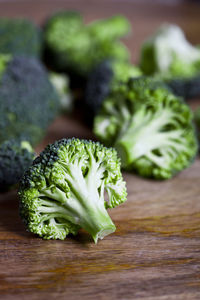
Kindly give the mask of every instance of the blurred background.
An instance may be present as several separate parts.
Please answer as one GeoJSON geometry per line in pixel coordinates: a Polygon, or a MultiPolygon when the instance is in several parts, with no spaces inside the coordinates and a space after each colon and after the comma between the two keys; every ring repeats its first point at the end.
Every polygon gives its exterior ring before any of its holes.
{"type": "Polygon", "coordinates": [[[27,17],[32,19],[38,24],[42,24],[45,18],[56,11],[63,9],[76,10],[80,11],[84,16],[85,21],[88,22],[100,18],[105,18],[117,14],[122,14],[126,16],[132,24],[132,34],[125,39],[125,44],[131,49],[132,61],[137,63],[139,54],[140,47],[143,40],[154,32],[158,28],[161,23],[166,22],[175,23],[181,27],[190,41],[195,44],[200,43],[200,1],[190,0],[186,1],[182,0],[105,0],[100,1],[96,0],[38,0],[34,1],[30,0],[0,0],[0,16],[15,17],[27,17]]]}
{"type": "MultiPolygon", "coordinates": [[[[33,1],[29,0],[0,0],[0,17],[22,17],[29,18],[37,24],[42,26],[47,18],[57,11],[64,10],[77,10],[82,14],[86,23],[97,19],[106,18],[118,14],[124,15],[130,21],[132,28],[132,32],[122,40],[130,50],[132,63],[138,64],[139,60],[139,56],[142,42],[148,37],[152,35],[159,26],[164,23],[171,23],[179,25],[185,33],[188,40],[195,45],[200,43],[200,1],[166,0],[100,0],[102,1],[94,0],[37,0],[33,1]]],[[[58,118],[49,129],[46,137],[36,150],[39,152],[43,147],[49,143],[66,136],[70,137],[77,136],[84,138],[90,138],[94,139],[94,136],[88,127],[81,123],[80,119],[69,116],[68,118],[58,118]]],[[[195,107],[197,102],[195,100],[190,104],[195,107]]]]}

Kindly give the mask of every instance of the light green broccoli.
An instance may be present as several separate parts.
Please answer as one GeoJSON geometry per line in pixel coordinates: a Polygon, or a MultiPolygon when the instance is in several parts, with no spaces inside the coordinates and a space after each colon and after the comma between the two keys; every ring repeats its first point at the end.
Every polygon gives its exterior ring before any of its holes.
{"type": "Polygon", "coordinates": [[[33,163],[24,176],[22,180],[19,192],[20,200],[20,214],[29,231],[33,232],[46,239],[59,239],[63,240],[69,233],[76,234],[81,227],[90,233],[95,243],[100,239],[109,234],[115,231],[116,228],[108,214],[106,209],[115,207],[124,202],[127,196],[125,183],[120,170],[120,162],[114,149],[109,149],[98,143],[90,141],[75,139],[63,139],[48,146],[33,163]],[[103,198],[106,191],[107,199],[103,198]]]}
{"type": "Polygon", "coordinates": [[[102,20],[101,20],[85,25],[80,15],[77,12],[63,11],[54,15],[48,19],[44,27],[45,53],[46,59],[53,70],[67,72],[71,74],[85,78],[97,64],[106,59],[127,60],[129,59],[129,53],[125,45],[120,42],[119,38],[128,33],[130,28],[128,21],[123,16],[117,16],[102,20]]]}
{"type": "Polygon", "coordinates": [[[145,177],[153,177],[159,179],[166,179],[171,177],[183,169],[189,166],[196,155],[197,151],[197,141],[192,121],[193,115],[189,107],[178,97],[172,94],[164,85],[149,78],[141,78],[137,79],[133,79],[114,87],[108,96],[104,101],[100,113],[95,117],[94,124],[94,132],[99,139],[107,145],[115,147],[122,161],[122,166],[128,170],[132,170],[145,177]]]}

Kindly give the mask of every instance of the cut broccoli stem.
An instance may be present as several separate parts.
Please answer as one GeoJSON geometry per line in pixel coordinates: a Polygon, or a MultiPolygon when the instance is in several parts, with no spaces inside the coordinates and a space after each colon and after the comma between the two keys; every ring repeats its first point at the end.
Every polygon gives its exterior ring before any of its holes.
{"type": "Polygon", "coordinates": [[[41,219],[44,221],[54,218],[62,218],[63,220],[70,221],[71,223],[79,225],[92,235],[93,238],[96,244],[99,239],[103,239],[107,235],[115,231],[116,228],[106,210],[104,204],[100,198],[94,199],[91,193],[87,193],[85,196],[79,189],[80,193],[77,200],[76,195],[71,195],[70,198],[67,198],[66,194],[57,187],[53,192],[47,189],[40,193],[40,206],[37,213],[44,214],[44,218],[41,219]]]}
{"type": "Polygon", "coordinates": [[[164,109],[160,107],[156,113],[147,112],[144,110],[139,110],[126,122],[126,126],[123,126],[123,130],[119,134],[115,144],[115,146],[121,158],[123,167],[127,167],[136,160],[144,155],[152,161],[158,166],[164,168],[168,168],[171,157],[176,155],[177,152],[181,150],[186,150],[188,149],[179,143],[184,131],[178,129],[174,130],[165,131],[165,126],[172,126],[173,129],[173,125],[178,125],[178,118],[181,119],[181,116],[178,116],[174,113],[166,108],[164,109]],[[159,146],[162,145],[162,148],[159,146]]]}
{"type": "Polygon", "coordinates": [[[61,218],[74,224],[78,225],[83,228],[92,235],[93,238],[96,244],[98,239],[102,239],[107,235],[115,231],[116,228],[106,210],[103,197],[104,185],[99,186],[98,181],[101,177],[103,168],[97,163],[92,162],[90,171],[88,173],[84,179],[84,177],[79,165],[75,163],[73,166],[66,165],[63,161],[62,167],[65,171],[67,167],[66,180],[71,188],[70,197],[58,187],[50,187],[41,191],[39,197],[41,206],[37,212],[44,214],[49,220],[49,215],[53,218],[61,218]]]}

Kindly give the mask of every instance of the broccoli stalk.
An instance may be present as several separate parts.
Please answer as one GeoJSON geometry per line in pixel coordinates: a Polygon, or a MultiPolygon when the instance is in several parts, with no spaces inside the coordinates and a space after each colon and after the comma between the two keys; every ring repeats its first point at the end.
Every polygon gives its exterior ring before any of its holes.
{"type": "Polygon", "coordinates": [[[50,80],[52,84],[56,90],[59,96],[60,104],[60,108],[61,112],[68,112],[72,110],[72,105],[73,107],[72,100],[72,96],[70,92],[69,85],[69,79],[67,75],[65,74],[60,74],[52,72],[50,72],[49,77],[50,80]]]}
{"type": "Polygon", "coordinates": [[[170,107],[167,108],[159,107],[155,114],[152,112],[148,113],[145,109],[137,112],[126,122],[126,126],[123,126],[123,130],[119,132],[119,136],[116,141],[115,146],[120,156],[125,167],[126,167],[139,158],[145,155],[147,159],[151,160],[151,161],[162,168],[168,168],[171,160],[171,156],[175,156],[177,152],[183,150],[187,151],[187,146],[182,144],[181,145],[179,141],[184,137],[184,132],[181,130],[175,130],[167,132],[162,131],[162,129],[170,125],[178,125],[179,117],[181,122],[181,117],[170,111],[170,107]],[[154,154],[154,149],[159,149],[160,155],[154,154]]]}
{"type": "Polygon", "coordinates": [[[97,143],[75,139],[69,140],[63,139],[47,147],[26,173],[22,181],[19,194],[21,201],[20,209],[22,218],[30,231],[38,234],[42,237],[48,239],[64,239],[68,233],[76,234],[79,228],[83,228],[90,233],[95,243],[97,243],[98,239],[102,239],[107,235],[115,231],[116,228],[108,214],[106,208],[118,205],[126,200],[126,188],[120,170],[120,164],[114,149],[108,149],[97,143]],[[107,191],[109,200],[105,202],[104,197],[104,191],[107,191]]]}

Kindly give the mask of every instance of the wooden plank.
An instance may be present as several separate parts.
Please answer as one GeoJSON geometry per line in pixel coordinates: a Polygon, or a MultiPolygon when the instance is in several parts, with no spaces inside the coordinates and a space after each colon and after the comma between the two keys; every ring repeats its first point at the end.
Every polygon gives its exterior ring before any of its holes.
{"type": "MultiPolygon", "coordinates": [[[[117,227],[117,231],[95,245],[87,233],[82,230],[76,237],[70,237],[63,241],[45,241],[25,231],[24,227],[18,215],[18,200],[15,191],[0,195],[0,299],[100,299],[130,299],[167,300],[200,299],[200,189],[199,180],[200,162],[198,157],[193,165],[171,180],[162,182],[142,179],[132,174],[124,173],[128,190],[128,201],[123,205],[109,212],[117,227]]],[[[128,1],[104,2],[104,6],[96,1],[83,2],[47,1],[41,0],[32,2],[26,1],[0,3],[0,15],[18,16],[23,15],[29,16],[41,23],[45,16],[57,8],[79,8],[84,14],[87,20],[110,15],[119,12],[127,15],[132,22],[135,38],[127,39],[127,44],[133,52],[133,59],[137,59],[136,53],[139,49],[142,39],[149,34],[163,21],[175,22],[183,26],[191,40],[200,43],[199,30],[200,23],[198,6],[186,4],[179,6],[143,4],[128,1]]],[[[56,120],[49,129],[47,136],[37,149],[38,153],[48,143],[60,138],[76,136],[82,138],[94,138],[90,129],[74,117],[64,116],[56,120]]],[[[192,105],[197,106],[199,101],[193,101],[192,105]]]]}

